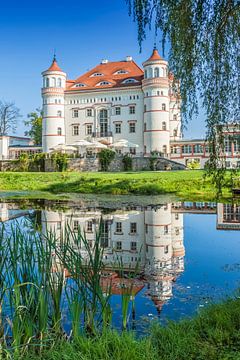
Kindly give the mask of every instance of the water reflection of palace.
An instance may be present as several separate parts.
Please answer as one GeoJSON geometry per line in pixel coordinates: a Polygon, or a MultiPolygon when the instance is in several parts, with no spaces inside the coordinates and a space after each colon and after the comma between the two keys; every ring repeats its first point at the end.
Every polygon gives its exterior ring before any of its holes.
{"type": "MultiPolygon", "coordinates": [[[[104,248],[103,260],[107,269],[116,269],[120,259],[123,269],[128,272],[135,271],[138,266],[138,272],[147,284],[147,292],[154,302],[156,306],[160,309],[164,302],[172,297],[172,283],[176,278],[184,269],[183,220],[183,214],[173,213],[171,204],[165,204],[157,207],[132,207],[119,210],[106,214],[102,213],[99,209],[70,209],[65,212],[57,212],[46,210],[42,210],[42,229],[43,233],[54,229],[58,236],[60,237],[65,228],[66,224],[70,225],[72,230],[77,232],[79,228],[85,231],[87,241],[92,247],[95,240],[96,233],[99,228],[101,218],[102,222],[101,244],[104,248]]],[[[86,249],[82,248],[83,256],[86,249]]]]}
{"type": "MultiPolygon", "coordinates": [[[[185,251],[183,242],[184,238],[183,219],[184,213],[203,214],[217,214],[217,230],[240,230],[240,205],[228,204],[218,204],[211,202],[179,202],[155,206],[137,207],[126,206],[116,210],[102,210],[97,207],[84,205],[68,208],[63,211],[50,209],[46,201],[45,210],[40,210],[41,227],[44,234],[51,230],[55,231],[57,239],[64,234],[66,226],[70,226],[73,232],[77,234],[79,228],[84,230],[88,244],[92,247],[96,238],[96,234],[99,229],[101,218],[102,220],[101,245],[104,249],[103,258],[107,271],[111,272],[113,284],[113,294],[120,294],[121,290],[118,284],[123,282],[123,278],[120,279],[116,271],[120,261],[125,272],[135,272],[138,267],[138,272],[134,290],[135,294],[141,290],[144,284],[146,286],[148,295],[160,311],[164,303],[172,297],[172,286],[178,275],[184,271],[184,259],[185,251]]],[[[15,204],[1,203],[0,208],[0,221],[4,222],[31,213],[26,210],[20,210],[15,204]]],[[[83,257],[88,255],[86,249],[81,247],[83,257]]],[[[106,285],[107,280],[103,279],[102,287],[106,285]]]]}

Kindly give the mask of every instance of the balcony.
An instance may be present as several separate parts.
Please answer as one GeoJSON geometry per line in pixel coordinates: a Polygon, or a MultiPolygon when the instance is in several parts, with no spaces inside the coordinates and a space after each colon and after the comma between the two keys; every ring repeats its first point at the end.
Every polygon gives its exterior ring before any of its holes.
{"type": "Polygon", "coordinates": [[[110,131],[106,131],[104,132],[94,132],[92,133],[92,137],[97,138],[99,138],[112,137],[112,132],[110,131]]]}

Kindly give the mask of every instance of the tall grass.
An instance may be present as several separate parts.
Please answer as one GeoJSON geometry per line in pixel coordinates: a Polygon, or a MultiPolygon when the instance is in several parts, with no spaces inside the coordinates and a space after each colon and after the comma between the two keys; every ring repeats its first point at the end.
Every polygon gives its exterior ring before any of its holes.
{"type": "MultiPolygon", "coordinates": [[[[66,224],[59,237],[54,229],[48,229],[46,233],[26,230],[25,224],[13,223],[9,229],[2,224],[0,234],[0,340],[2,351],[9,350],[17,357],[24,356],[33,345],[40,352],[56,340],[68,338],[74,340],[81,335],[90,336],[97,336],[111,326],[112,310],[110,305],[111,291],[111,282],[104,288],[101,283],[101,276],[104,269],[103,258],[104,249],[101,245],[101,222],[92,247],[88,242],[84,232],[79,228],[77,232],[72,231],[71,223],[66,224]],[[64,317],[67,312],[71,319],[71,332],[65,325],[64,317]]],[[[124,289],[124,293],[122,305],[123,317],[123,328],[126,329],[127,323],[128,305],[131,295],[131,289],[124,289]]]]}

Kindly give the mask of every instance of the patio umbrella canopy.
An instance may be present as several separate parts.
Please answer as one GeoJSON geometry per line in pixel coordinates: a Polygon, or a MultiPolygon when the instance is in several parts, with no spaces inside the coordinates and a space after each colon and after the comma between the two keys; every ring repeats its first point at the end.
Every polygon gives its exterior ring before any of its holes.
{"type": "Polygon", "coordinates": [[[137,144],[132,143],[125,139],[121,139],[111,145],[111,147],[118,148],[137,148],[140,146],[137,144]]]}
{"type": "Polygon", "coordinates": [[[101,143],[96,141],[96,142],[91,143],[91,145],[86,146],[87,148],[98,149],[106,149],[107,147],[107,146],[101,143]]]}
{"type": "Polygon", "coordinates": [[[73,146],[81,147],[85,147],[91,145],[92,143],[86,140],[82,139],[82,140],[75,141],[72,145],[73,146]]]}
{"type": "Polygon", "coordinates": [[[57,144],[59,145],[54,146],[56,147],[50,148],[50,150],[55,151],[75,151],[77,150],[76,147],[70,145],[62,144],[57,144]]]}

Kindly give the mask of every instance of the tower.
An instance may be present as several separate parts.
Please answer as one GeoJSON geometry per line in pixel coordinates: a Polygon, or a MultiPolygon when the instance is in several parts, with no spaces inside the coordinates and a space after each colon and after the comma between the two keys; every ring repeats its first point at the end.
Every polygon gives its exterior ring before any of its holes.
{"type": "Polygon", "coordinates": [[[143,63],[144,71],[144,78],[142,84],[144,95],[144,151],[146,155],[150,155],[151,152],[156,151],[161,153],[167,156],[170,152],[170,134],[169,111],[170,98],[169,97],[169,83],[167,67],[168,63],[160,57],[158,51],[155,47],[150,58],[143,63]]]}
{"type": "Polygon", "coordinates": [[[49,152],[49,150],[59,144],[65,144],[65,131],[64,108],[64,92],[66,80],[66,74],[60,68],[57,63],[55,55],[54,56],[53,61],[50,67],[46,71],[42,72],[43,82],[42,92],[43,106],[43,113],[42,136],[42,140],[43,152],[49,152]]]}

